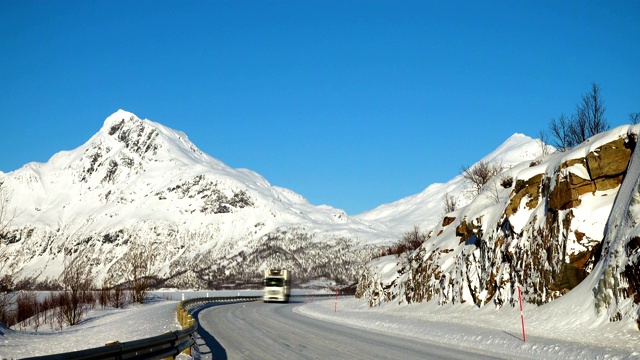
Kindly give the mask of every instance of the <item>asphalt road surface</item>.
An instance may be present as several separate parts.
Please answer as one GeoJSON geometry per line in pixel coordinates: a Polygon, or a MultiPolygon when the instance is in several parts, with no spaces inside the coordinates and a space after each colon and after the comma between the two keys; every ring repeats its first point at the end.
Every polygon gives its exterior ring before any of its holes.
{"type": "Polygon", "coordinates": [[[367,359],[495,359],[501,357],[476,352],[468,348],[463,349],[425,342],[419,339],[400,337],[386,333],[332,323],[304,316],[293,312],[294,307],[303,305],[294,301],[288,304],[250,302],[216,305],[199,310],[195,314],[200,325],[198,342],[202,359],[367,359]]]}

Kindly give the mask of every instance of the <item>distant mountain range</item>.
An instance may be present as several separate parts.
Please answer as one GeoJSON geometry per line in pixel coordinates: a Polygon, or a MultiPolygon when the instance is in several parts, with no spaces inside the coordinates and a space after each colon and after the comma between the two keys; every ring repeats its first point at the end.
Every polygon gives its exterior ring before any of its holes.
{"type": "MultiPolygon", "coordinates": [[[[404,232],[417,225],[426,230],[439,224],[443,216],[443,195],[447,193],[457,197],[461,206],[473,200],[464,194],[468,184],[459,176],[444,184],[432,184],[421,193],[355,216],[349,216],[342,210],[325,205],[315,206],[293,191],[272,185],[260,175],[247,169],[233,169],[198,149],[185,134],[149,120],[142,120],[130,112],[119,110],[105,120],[101,129],[84,144],[74,150],[58,152],[47,163],[30,163],[13,172],[0,174],[1,190],[11,198],[3,210],[17,215],[0,235],[4,249],[4,272],[13,274],[15,278],[34,282],[57,279],[62,270],[65,257],[80,253],[91,261],[97,282],[119,283],[124,277],[116,269],[124,254],[133,246],[141,245],[153,250],[157,257],[153,273],[159,286],[202,288],[245,286],[258,282],[261,270],[267,267],[292,268],[298,287],[311,284],[346,285],[355,282],[369,260],[384,247],[398,240],[404,232]]],[[[522,162],[530,162],[540,156],[541,146],[537,141],[517,133],[484,159],[510,167],[522,162]]]]}

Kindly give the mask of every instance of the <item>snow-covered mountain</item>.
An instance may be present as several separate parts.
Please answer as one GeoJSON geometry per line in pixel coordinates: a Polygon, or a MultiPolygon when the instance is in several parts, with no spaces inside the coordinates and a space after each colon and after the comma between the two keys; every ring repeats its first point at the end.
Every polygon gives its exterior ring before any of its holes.
{"type": "Polygon", "coordinates": [[[114,284],[122,280],[116,269],[124,253],[133,245],[140,244],[153,249],[158,254],[154,274],[172,285],[203,287],[219,286],[230,282],[255,280],[265,266],[285,266],[293,268],[299,282],[325,277],[343,283],[355,280],[357,272],[374,245],[389,243],[395,236],[376,223],[351,218],[342,210],[326,206],[313,206],[306,199],[290,190],[273,186],[257,173],[244,169],[233,169],[199,150],[183,133],[121,110],[107,118],[100,130],[83,145],[73,150],[56,153],[47,163],[30,163],[15,171],[0,175],[3,190],[12,200],[3,208],[17,215],[0,235],[5,245],[5,268],[18,278],[39,280],[55,279],[61,272],[65,256],[81,252],[93,262],[98,282],[108,279],[114,284]]]}
{"type": "MultiPolygon", "coordinates": [[[[389,229],[396,229],[408,230],[415,226],[428,230],[436,226],[442,219],[444,210],[443,199],[446,194],[455,200],[459,207],[467,205],[473,198],[469,191],[469,184],[459,175],[444,184],[437,183],[430,185],[421,193],[401,199],[395,202],[382,205],[374,209],[355,216],[354,218],[367,221],[384,223],[389,229]]],[[[524,162],[530,162],[540,157],[543,151],[543,144],[539,141],[522,134],[514,134],[501,145],[478,162],[500,165],[505,168],[510,168],[524,162]]],[[[544,145],[548,152],[554,151],[552,147],[544,145]]]]}
{"type": "MultiPolygon", "coordinates": [[[[446,192],[457,198],[459,206],[471,202],[466,193],[467,185],[459,175],[447,183],[430,185],[421,193],[352,217],[341,210],[326,206],[315,206],[295,192],[272,185],[257,173],[244,169],[233,169],[199,150],[183,133],[121,110],[107,118],[99,131],[83,145],[73,150],[60,152],[45,163],[30,163],[15,171],[0,175],[3,190],[12,200],[3,208],[17,215],[0,235],[6,247],[0,254],[5,256],[5,271],[20,279],[39,281],[57,279],[62,270],[65,258],[80,253],[92,262],[98,283],[107,279],[112,285],[125,279],[120,265],[125,254],[138,245],[152,249],[157,256],[153,273],[163,285],[198,287],[218,287],[239,282],[257,282],[261,269],[270,266],[285,266],[292,269],[299,284],[324,278],[344,284],[356,281],[365,264],[379,249],[400,239],[404,232],[417,224],[426,230],[437,225],[443,218],[443,196],[446,192]]],[[[528,162],[540,157],[541,147],[537,141],[517,133],[482,160],[510,167],[523,161],[528,162]]]]}
{"type": "MultiPolygon", "coordinates": [[[[432,231],[430,238],[414,251],[377,258],[369,263],[359,282],[357,295],[368,299],[371,305],[394,301],[404,303],[428,301],[443,304],[470,303],[480,307],[490,304],[498,308],[506,304],[515,305],[518,299],[518,286],[522,289],[524,301],[539,305],[552,303],[567,313],[574,311],[591,311],[591,321],[614,321],[625,320],[640,327],[640,206],[640,149],[636,146],[640,125],[619,127],[597,135],[568,151],[551,153],[539,161],[525,161],[515,165],[489,181],[479,195],[465,205],[445,215],[432,231]]],[[[381,217],[374,211],[366,216],[369,221],[381,217]]]]}

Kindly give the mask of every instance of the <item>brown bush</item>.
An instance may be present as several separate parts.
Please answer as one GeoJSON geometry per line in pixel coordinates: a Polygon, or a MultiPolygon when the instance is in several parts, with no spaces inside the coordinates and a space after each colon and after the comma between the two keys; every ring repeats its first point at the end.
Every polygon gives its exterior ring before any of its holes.
{"type": "Polygon", "coordinates": [[[390,255],[397,255],[415,250],[421,246],[425,242],[427,238],[427,234],[422,232],[418,226],[414,226],[413,229],[404,233],[402,239],[389,247],[380,254],[380,257],[390,255]]]}
{"type": "Polygon", "coordinates": [[[66,325],[73,326],[79,323],[84,315],[88,304],[95,301],[92,297],[90,289],[93,287],[93,278],[91,272],[91,267],[88,258],[79,253],[65,259],[64,268],[61,277],[61,282],[65,289],[61,294],[61,312],[66,325]]]}
{"type": "Polygon", "coordinates": [[[462,167],[461,176],[472,184],[473,194],[477,196],[480,192],[483,186],[492,178],[496,175],[500,173],[504,170],[504,166],[500,163],[489,164],[488,162],[484,161],[480,161],[471,167],[465,166],[462,167]]]}
{"type": "Polygon", "coordinates": [[[15,309],[13,307],[14,300],[17,293],[0,293],[0,323],[1,323],[7,326],[12,326],[17,322],[16,319],[17,317],[15,309]]]}
{"type": "Polygon", "coordinates": [[[500,179],[500,184],[503,188],[507,189],[512,187],[513,183],[513,177],[511,176],[507,176],[500,179]]]}

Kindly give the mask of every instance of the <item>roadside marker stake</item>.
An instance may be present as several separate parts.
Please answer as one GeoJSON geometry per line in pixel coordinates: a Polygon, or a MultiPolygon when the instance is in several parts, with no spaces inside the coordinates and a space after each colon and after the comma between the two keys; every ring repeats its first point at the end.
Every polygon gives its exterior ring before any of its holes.
{"type": "Polygon", "coordinates": [[[338,295],[338,290],[336,290],[336,294],[334,306],[334,313],[337,313],[337,309],[338,295]]]}
{"type": "Polygon", "coordinates": [[[526,338],[525,327],[523,311],[522,297],[521,290],[520,286],[518,286],[518,291],[520,310],[521,316],[522,330],[523,338],[523,342],[526,342],[526,338]]]}

